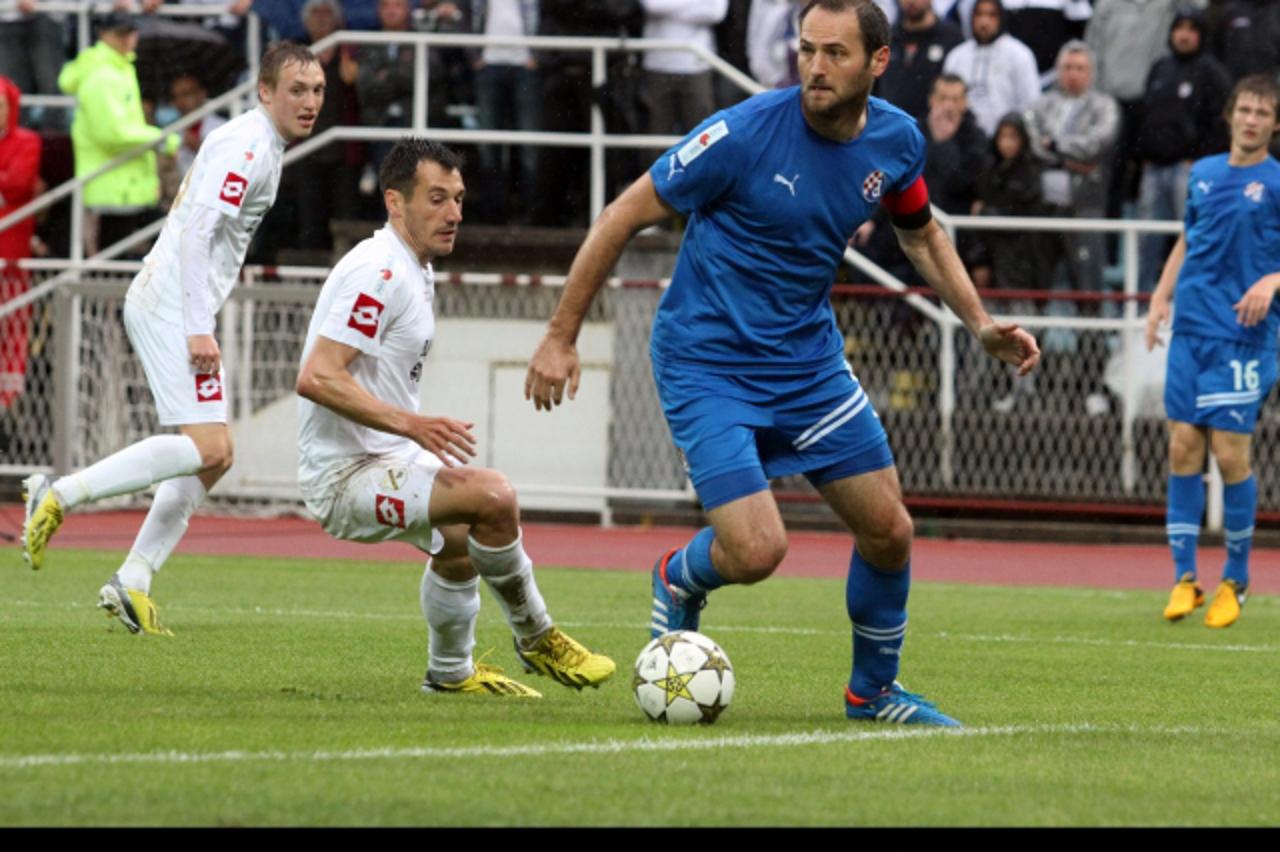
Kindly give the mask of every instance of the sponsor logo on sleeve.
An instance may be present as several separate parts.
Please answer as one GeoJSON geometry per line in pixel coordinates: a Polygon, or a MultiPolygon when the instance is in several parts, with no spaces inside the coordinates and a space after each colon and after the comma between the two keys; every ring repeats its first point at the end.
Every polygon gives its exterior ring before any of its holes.
{"type": "Polygon", "coordinates": [[[223,400],[223,387],[220,375],[214,374],[195,374],[195,389],[197,401],[201,403],[223,400]]]}
{"type": "Polygon", "coordinates": [[[677,153],[677,158],[680,164],[687,167],[691,162],[701,155],[709,148],[721,139],[730,134],[725,120],[720,120],[706,129],[697,136],[687,142],[677,153]]]}
{"type": "Polygon", "coordinates": [[[368,338],[373,339],[376,335],[384,305],[369,295],[362,293],[358,296],[348,320],[348,327],[355,329],[368,338]]]}
{"type": "Polygon", "coordinates": [[[247,179],[233,172],[228,172],[222,185],[219,196],[220,200],[236,207],[240,207],[247,189],[248,183],[247,179]]]}
{"type": "Polygon", "coordinates": [[[406,529],[405,505],[403,500],[382,494],[376,494],[376,513],[378,522],[383,525],[402,529],[406,529]]]}

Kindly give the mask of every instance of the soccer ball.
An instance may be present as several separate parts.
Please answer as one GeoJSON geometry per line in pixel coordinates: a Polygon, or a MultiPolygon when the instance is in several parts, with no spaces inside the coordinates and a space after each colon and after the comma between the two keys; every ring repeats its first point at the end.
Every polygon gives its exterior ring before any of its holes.
{"type": "Polygon", "coordinates": [[[636,661],[633,685],[636,702],[651,720],[671,724],[713,723],[731,702],[735,687],[735,676],[728,656],[712,639],[694,631],[673,631],[652,640],[641,652],[636,661]]]}

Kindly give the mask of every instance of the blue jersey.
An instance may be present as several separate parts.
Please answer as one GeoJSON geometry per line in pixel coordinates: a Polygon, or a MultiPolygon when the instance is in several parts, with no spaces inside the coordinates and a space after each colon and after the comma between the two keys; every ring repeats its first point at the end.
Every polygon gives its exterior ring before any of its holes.
{"type": "Polygon", "coordinates": [[[1270,156],[1260,164],[1246,167],[1228,166],[1228,155],[1222,154],[1196,161],[1190,173],[1184,223],[1187,252],[1175,289],[1174,332],[1232,341],[1275,350],[1280,319],[1280,299],[1274,301],[1263,322],[1248,328],[1240,325],[1233,307],[1251,286],[1266,275],[1280,271],[1280,163],[1270,156]]]}
{"type": "Polygon", "coordinates": [[[915,121],[897,108],[877,98],[869,98],[865,130],[855,139],[841,144],[814,133],[803,117],[798,87],[763,93],[710,117],[651,166],[650,175],[662,200],[690,218],[670,286],[660,302],[654,326],[650,352],[662,364],[691,364],[723,373],[793,373],[811,371],[843,359],[843,343],[828,301],[834,275],[848,239],[886,196],[912,186],[923,172],[926,145],[915,121]]]}

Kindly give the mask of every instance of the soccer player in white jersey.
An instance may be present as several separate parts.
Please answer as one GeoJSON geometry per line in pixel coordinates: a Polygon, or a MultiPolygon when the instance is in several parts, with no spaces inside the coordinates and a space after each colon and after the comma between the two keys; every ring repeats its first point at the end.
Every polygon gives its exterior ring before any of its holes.
{"type": "Polygon", "coordinates": [[[262,58],[258,82],[259,106],[209,134],[184,180],[161,233],[126,295],[124,319],[129,338],[143,365],[163,426],[177,428],[179,434],[150,436],[78,472],[53,481],[41,473],[24,480],[26,512],[23,534],[24,557],[35,570],[43,566],[47,545],[66,512],[88,502],[139,491],[159,482],[153,504],[123,565],[100,591],[99,605],[121,620],[131,632],[167,635],[150,594],[152,579],[184,534],[189,519],[211,488],[232,465],[232,450],[220,353],[215,336],[215,316],[235,284],[253,233],[276,197],[285,145],[310,134],[323,102],[325,83],[322,67],[306,47],[285,42],[271,44],[262,58]]]}
{"type": "Polygon", "coordinates": [[[464,189],[459,155],[441,145],[417,137],[398,141],[382,163],[379,176],[389,223],[342,258],[325,283],[309,327],[299,377],[299,480],[307,505],[333,537],[364,542],[407,541],[432,556],[421,584],[421,604],[429,629],[429,661],[423,691],[537,697],[540,693],[504,675],[500,668],[472,661],[475,622],[480,607],[479,578],[483,578],[498,599],[515,637],[515,650],[523,666],[571,687],[596,686],[615,672],[613,660],[591,652],[553,625],[522,546],[515,492],[499,471],[462,467],[474,453],[473,423],[418,414],[422,366],[434,337],[432,259],[452,252],[461,218],[464,189]]]}

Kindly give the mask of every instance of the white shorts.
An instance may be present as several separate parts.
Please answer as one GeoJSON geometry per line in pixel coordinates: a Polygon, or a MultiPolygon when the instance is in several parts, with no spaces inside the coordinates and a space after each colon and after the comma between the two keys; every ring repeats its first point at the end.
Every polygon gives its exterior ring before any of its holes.
{"type": "Polygon", "coordinates": [[[160,423],[165,426],[175,426],[227,422],[227,396],[222,370],[217,374],[197,374],[191,364],[187,339],[184,330],[126,301],[123,313],[125,326],[131,343],[142,364],[157,407],[160,423]]]}
{"type": "Polygon", "coordinates": [[[415,456],[372,456],[358,464],[313,507],[322,509],[317,514],[325,531],[336,538],[365,543],[404,541],[428,553],[437,554],[444,545],[443,535],[432,526],[429,516],[429,503],[435,478],[442,465],[436,455],[423,451],[415,456]]]}

